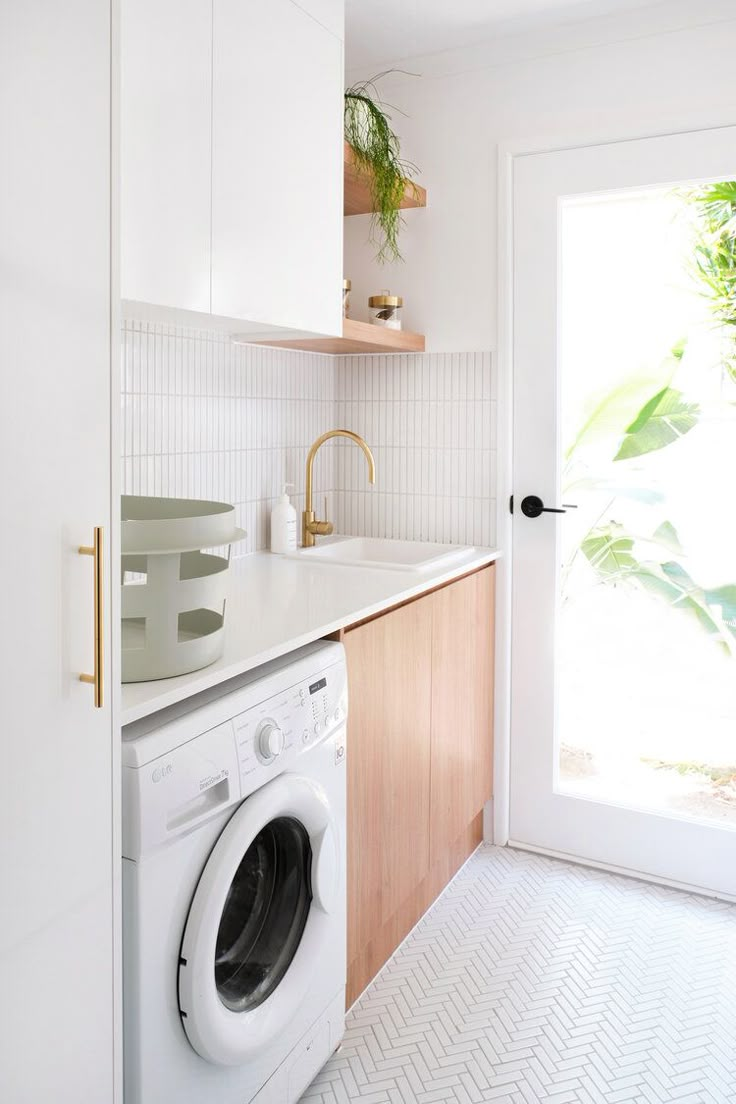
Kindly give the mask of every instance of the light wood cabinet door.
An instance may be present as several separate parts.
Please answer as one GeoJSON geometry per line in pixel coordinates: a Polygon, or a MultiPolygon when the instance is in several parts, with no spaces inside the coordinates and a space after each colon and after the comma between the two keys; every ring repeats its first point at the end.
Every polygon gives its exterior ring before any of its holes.
{"type": "Polygon", "coordinates": [[[211,224],[212,0],[121,0],[121,295],[125,300],[206,313],[210,312],[211,224]]]}
{"type": "Polygon", "coordinates": [[[431,794],[430,846],[433,857],[439,855],[457,839],[492,795],[493,718],[494,612],[495,567],[491,566],[437,591],[432,596],[432,655],[431,794]]]}
{"type": "Polygon", "coordinates": [[[427,599],[421,599],[345,633],[350,694],[348,732],[348,1003],[356,998],[418,918],[412,895],[427,876],[429,861],[431,653],[432,603],[427,599]]]}
{"type": "Polygon", "coordinates": [[[239,0],[213,0],[212,287],[212,311],[215,315],[331,335],[342,332],[342,171],[343,41],[291,0],[271,0],[261,4],[239,0]]]}
{"type": "Polygon", "coordinates": [[[357,998],[482,839],[482,810],[492,791],[492,756],[494,567],[489,567],[345,632],[350,697],[348,731],[348,1006],[357,998]]]}

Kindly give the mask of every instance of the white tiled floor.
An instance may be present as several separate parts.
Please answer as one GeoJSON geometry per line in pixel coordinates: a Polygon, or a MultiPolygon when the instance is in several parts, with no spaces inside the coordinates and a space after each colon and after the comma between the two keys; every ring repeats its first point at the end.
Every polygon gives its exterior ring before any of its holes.
{"type": "Polygon", "coordinates": [[[515,1104],[583,1102],[626,1102],[708,1104],[736,1101],[736,907],[518,851],[484,846],[477,852],[350,1013],[344,1044],[302,1099],[310,1104],[429,1104],[504,1101],[515,1104]]]}

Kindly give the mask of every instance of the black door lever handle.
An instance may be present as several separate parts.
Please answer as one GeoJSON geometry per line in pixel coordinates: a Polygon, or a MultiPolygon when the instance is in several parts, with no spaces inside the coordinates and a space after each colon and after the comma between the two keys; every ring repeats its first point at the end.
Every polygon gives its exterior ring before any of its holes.
{"type": "Polygon", "coordinates": [[[535,518],[545,512],[563,514],[569,509],[574,509],[578,506],[571,504],[564,504],[559,508],[555,508],[545,507],[543,501],[539,496],[533,495],[528,495],[522,499],[521,506],[521,511],[526,517],[535,518]]]}

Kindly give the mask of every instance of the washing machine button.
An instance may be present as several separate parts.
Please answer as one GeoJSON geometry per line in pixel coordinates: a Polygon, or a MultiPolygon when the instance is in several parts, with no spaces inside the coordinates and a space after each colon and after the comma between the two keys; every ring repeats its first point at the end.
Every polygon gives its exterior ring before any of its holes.
{"type": "Polygon", "coordinates": [[[281,729],[274,722],[264,722],[258,729],[256,740],[259,753],[261,757],[264,761],[269,762],[277,758],[282,752],[284,748],[284,735],[281,729]]]}

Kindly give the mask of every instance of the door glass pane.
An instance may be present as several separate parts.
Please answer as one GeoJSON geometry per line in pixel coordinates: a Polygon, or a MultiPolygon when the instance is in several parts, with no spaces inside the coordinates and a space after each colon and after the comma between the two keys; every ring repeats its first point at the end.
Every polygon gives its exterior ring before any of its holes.
{"type": "Polygon", "coordinates": [[[256,1008],[274,991],[283,978],[298,948],[306,923],[311,902],[311,847],[306,829],[294,818],[280,817],[272,821],[260,831],[244,855],[231,884],[219,926],[215,957],[215,979],[220,1001],[232,1011],[243,1012],[256,1008]]]}
{"type": "Polygon", "coordinates": [[[560,599],[558,623],[556,789],[566,794],[736,826],[736,513],[736,180],[565,199],[560,208],[561,289],[560,312],[561,493],[563,501],[578,504],[559,524],[560,599]]]}

